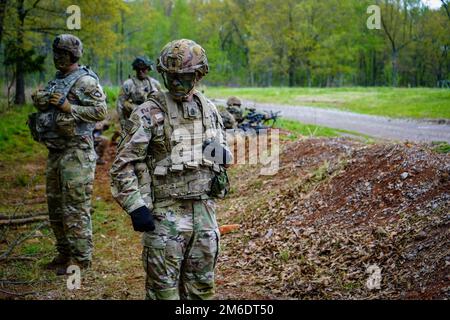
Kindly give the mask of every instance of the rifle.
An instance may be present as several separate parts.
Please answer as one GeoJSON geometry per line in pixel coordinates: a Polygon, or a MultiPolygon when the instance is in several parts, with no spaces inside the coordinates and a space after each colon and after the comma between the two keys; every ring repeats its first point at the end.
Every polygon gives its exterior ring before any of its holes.
{"type": "Polygon", "coordinates": [[[249,129],[253,129],[257,131],[260,129],[267,129],[270,128],[264,124],[272,120],[271,128],[273,128],[277,120],[281,113],[281,111],[276,112],[270,111],[266,111],[258,112],[254,107],[249,109],[245,109],[250,112],[244,117],[244,122],[237,126],[244,131],[248,131],[249,129]]]}

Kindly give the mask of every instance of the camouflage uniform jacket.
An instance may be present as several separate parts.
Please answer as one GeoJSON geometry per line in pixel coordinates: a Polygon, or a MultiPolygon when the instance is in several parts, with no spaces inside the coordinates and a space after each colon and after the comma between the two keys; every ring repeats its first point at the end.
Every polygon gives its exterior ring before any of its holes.
{"type": "Polygon", "coordinates": [[[244,113],[242,108],[237,106],[227,106],[227,110],[234,118],[237,123],[239,123],[243,122],[244,118],[244,113]]]}
{"type": "Polygon", "coordinates": [[[233,115],[228,111],[226,107],[222,106],[218,106],[218,109],[222,118],[225,129],[235,129],[237,128],[237,124],[235,119],[233,115]]]}
{"type": "MultiPolygon", "coordinates": [[[[153,183],[155,162],[159,161],[171,154],[169,145],[173,135],[168,134],[168,124],[170,120],[164,106],[164,95],[168,93],[158,92],[154,97],[136,108],[131,115],[125,126],[125,132],[119,145],[116,157],[110,172],[112,181],[111,188],[113,196],[128,214],[142,206],[153,207],[154,195],[150,191],[155,192],[153,183]],[[145,166],[146,171],[135,166],[145,166]]],[[[213,130],[207,130],[202,133],[201,143],[207,139],[213,139],[224,146],[227,147],[222,119],[213,103],[202,97],[208,105],[206,109],[211,113],[206,116],[211,119],[213,130]]],[[[192,100],[196,100],[201,94],[196,92],[192,100]]],[[[198,100],[197,104],[202,105],[198,100]]]]}
{"type": "Polygon", "coordinates": [[[146,101],[148,96],[153,93],[157,91],[161,91],[161,86],[159,82],[151,77],[147,76],[144,80],[140,80],[136,77],[132,77],[124,82],[118,97],[117,106],[117,111],[119,116],[119,120],[122,128],[129,117],[134,108],[139,105],[146,101]]]}
{"type": "MultiPolygon", "coordinates": [[[[56,125],[62,133],[60,137],[46,141],[47,148],[59,150],[76,147],[83,149],[93,149],[93,139],[92,135],[75,135],[71,136],[70,133],[75,125],[75,123],[82,122],[93,123],[104,120],[107,113],[106,97],[101,86],[96,78],[86,74],[78,79],[71,88],[67,95],[67,98],[71,105],[71,113],[66,113],[58,111],[56,118],[56,125]]],[[[40,95],[33,96],[33,102],[36,108],[40,109],[44,106],[48,105],[49,95],[45,93],[45,88],[40,95]]],[[[69,75],[63,76],[59,71],[55,74],[57,78],[63,78],[69,75]]],[[[53,106],[47,106],[50,108],[56,108],[53,106]]]]}

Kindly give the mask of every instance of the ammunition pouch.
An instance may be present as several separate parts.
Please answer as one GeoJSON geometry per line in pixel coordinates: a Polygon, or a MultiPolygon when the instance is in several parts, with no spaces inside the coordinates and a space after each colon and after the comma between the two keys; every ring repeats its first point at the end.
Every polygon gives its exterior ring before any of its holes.
{"type": "Polygon", "coordinates": [[[55,130],[56,111],[52,110],[46,112],[38,112],[30,114],[28,118],[27,124],[30,130],[32,136],[34,140],[38,142],[42,142],[50,138],[57,138],[58,136],[55,130]]]}
{"type": "Polygon", "coordinates": [[[48,105],[48,98],[54,93],[61,93],[65,98],[77,80],[86,75],[90,76],[98,81],[96,74],[86,67],[82,66],[76,71],[64,78],[57,78],[49,82],[46,88],[38,91],[34,94],[33,98],[36,108],[41,111],[30,114],[28,118],[27,124],[34,140],[45,144],[47,140],[85,135],[92,135],[95,125],[94,123],[90,123],[78,121],[70,114],[60,112],[56,107],[48,105]]]}
{"type": "Polygon", "coordinates": [[[28,126],[31,133],[32,137],[34,141],[40,142],[42,141],[39,132],[37,128],[38,114],[39,113],[32,113],[28,115],[27,126],[28,126]]]}
{"type": "Polygon", "coordinates": [[[215,172],[215,176],[213,178],[211,184],[211,189],[208,195],[211,197],[216,198],[223,198],[229,193],[230,189],[230,184],[226,169],[222,168],[221,169],[219,174],[215,172]]]}
{"type": "Polygon", "coordinates": [[[224,168],[220,165],[228,162],[230,158],[226,148],[204,133],[196,131],[193,119],[201,119],[204,130],[210,133],[215,129],[213,111],[204,97],[198,93],[194,93],[200,102],[201,106],[177,103],[173,99],[168,93],[161,93],[161,98],[165,103],[161,104],[157,99],[150,97],[153,102],[164,110],[168,121],[164,121],[165,157],[152,156],[153,160],[149,166],[151,170],[153,199],[162,200],[170,198],[183,199],[207,199],[211,197],[224,197],[229,189],[228,177],[224,168]],[[198,150],[203,150],[202,159],[190,157],[198,150]],[[195,152],[185,157],[184,150],[195,152]],[[188,133],[176,129],[184,128],[188,133]],[[186,149],[182,148],[185,142],[187,143],[186,149]],[[203,155],[208,153],[209,157],[203,155]]]}
{"type": "Polygon", "coordinates": [[[152,179],[152,186],[154,198],[159,200],[168,198],[189,199],[200,199],[211,191],[211,185],[214,174],[210,168],[201,166],[197,169],[194,170],[185,168],[185,165],[178,165],[168,169],[161,166],[156,167],[152,179]],[[180,169],[177,173],[176,169],[180,169]]]}
{"type": "Polygon", "coordinates": [[[69,114],[59,112],[54,109],[47,112],[37,112],[29,115],[27,123],[33,139],[38,142],[44,142],[49,139],[64,138],[85,135],[92,135],[95,124],[83,122],[78,122],[74,117],[69,114]]]}

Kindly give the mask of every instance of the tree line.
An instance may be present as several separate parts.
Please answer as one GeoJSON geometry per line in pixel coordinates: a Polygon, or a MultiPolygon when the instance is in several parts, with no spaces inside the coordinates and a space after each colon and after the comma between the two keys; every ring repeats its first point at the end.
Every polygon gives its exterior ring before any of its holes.
{"type": "Polygon", "coordinates": [[[164,44],[173,39],[188,38],[195,40],[206,49],[212,71],[204,81],[211,85],[246,86],[306,86],[315,87],[348,86],[443,86],[450,78],[450,59],[448,53],[450,46],[450,14],[447,0],[443,0],[440,9],[431,9],[419,0],[159,0],[104,0],[100,1],[80,0],[0,0],[0,61],[2,65],[2,86],[15,93],[15,104],[25,103],[25,88],[42,83],[52,75],[51,42],[58,33],[73,33],[84,41],[85,53],[82,62],[92,67],[100,76],[103,84],[118,85],[131,73],[131,62],[135,56],[145,54],[155,60],[164,44]],[[80,7],[81,30],[67,30],[68,7],[74,4],[80,7]],[[369,29],[366,22],[371,15],[367,10],[373,4],[380,8],[380,29],[369,29]]]}

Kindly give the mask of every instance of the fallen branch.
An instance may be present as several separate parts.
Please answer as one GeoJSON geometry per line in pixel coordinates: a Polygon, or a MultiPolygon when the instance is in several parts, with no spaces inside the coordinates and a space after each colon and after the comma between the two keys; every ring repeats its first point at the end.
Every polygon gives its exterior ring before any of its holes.
{"type": "Polygon", "coordinates": [[[4,214],[0,214],[0,220],[13,219],[17,219],[35,217],[37,216],[48,215],[48,213],[44,212],[24,213],[26,214],[17,215],[15,211],[13,214],[13,215],[4,214]]]}
{"type": "Polygon", "coordinates": [[[26,205],[39,204],[44,203],[46,202],[46,198],[44,197],[39,197],[35,198],[22,201],[24,202],[22,203],[26,205]]]}
{"type": "MultiPolygon", "coordinates": [[[[34,261],[38,258],[33,257],[19,256],[15,256],[13,257],[8,257],[4,260],[7,261],[18,261],[22,260],[27,261],[34,261]]],[[[1,283],[1,279],[0,281],[1,283]]]]}
{"type": "Polygon", "coordinates": [[[36,222],[48,220],[48,216],[46,215],[40,215],[42,216],[37,216],[25,218],[19,217],[14,218],[10,219],[3,219],[5,220],[0,219],[0,226],[5,225],[19,225],[36,222]]]}
{"type": "Polygon", "coordinates": [[[14,280],[4,279],[0,279],[0,286],[4,287],[4,285],[31,285],[43,283],[49,283],[52,281],[48,279],[38,280],[27,280],[29,281],[23,280],[14,280]]]}
{"type": "Polygon", "coordinates": [[[16,247],[28,239],[33,237],[37,231],[47,224],[47,222],[43,222],[38,225],[32,230],[28,233],[19,237],[12,242],[4,253],[0,255],[0,261],[7,259],[14,249],[16,247]]]}
{"type": "Polygon", "coordinates": [[[40,292],[38,291],[33,291],[21,293],[12,292],[1,289],[0,288],[0,292],[8,295],[22,296],[38,294],[40,292]]]}
{"type": "Polygon", "coordinates": [[[4,279],[6,280],[0,279],[0,283],[2,286],[6,284],[7,285],[28,285],[36,283],[38,281],[16,281],[10,280],[4,279]]]}

